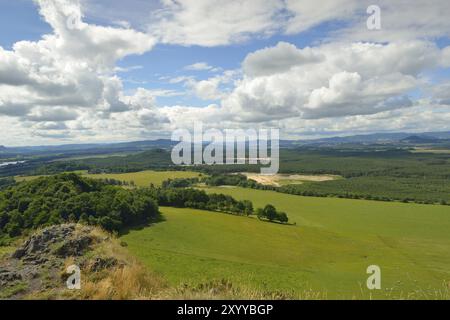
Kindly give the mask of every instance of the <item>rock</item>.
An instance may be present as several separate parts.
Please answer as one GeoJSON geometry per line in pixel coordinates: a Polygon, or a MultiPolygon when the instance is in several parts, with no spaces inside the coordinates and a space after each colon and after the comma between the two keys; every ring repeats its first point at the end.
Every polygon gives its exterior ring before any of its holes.
{"type": "Polygon", "coordinates": [[[38,264],[45,263],[48,259],[43,256],[50,255],[52,246],[57,243],[61,245],[53,252],[59,257],[78,256],[82,255],[92,242],[92,238],[86,235],[93,229],[90,227],[83,227],[80,232],[82,235],[75,235],[76,224],[64,224],[49,227],[34,235],[24,242],[23,245],[14,252],[11,257],[15,259],[19,259],[32,264],[38,264]]]}
{"type": "Polygon", "coordinates": [[[60,257],[79,256],[83,255],[85,252],[89,247],[93,241],[92,237],[86,236],[79,236],[79,237],[65,241],[62,245],[55,250],[55,254],[60,257]]]}
{"type": "Polygon", "coordinates": [[[2,286],[8,283],[18,280],[22,280],[22,275],[19,273],[15,271],[7,270],[3,269],[1,270],[0,271],[0,283],[2,286]]]}
{"type": "Polygon", "coordinates": [[[124,263],[113,257],[97,256],[93,259],[83,255],[90,250],[94,243],[99,243],[109,241],[109,237],[92,236],[93,227],[85,226],[77,226],[74,224],[62,224],[48,227],[32,235],[9,257],[0,261],[0,294],[7,292],[1,290],[15,285],[20,281],[27,284],[27,289],[19,294],[23,296],[31,292],[36,292],[51,288],[66,289],[65,281],[61,281],[62,277],[69,277],[65,270],[66,258],[73,257],[73,263],[81,267],[86,271],[90,271],[94,272],[122,266],[124,263]]]}
{"type": "Polygon", "coordinates": [[[108,269],[117,265],[118,264],[118,260],[112,257],[106,258],[97,257],[94,261],[90,267],[90,270],[93,271],[99,271],[104,269],[108,269]]]}
{"type": "Polygon", "coordinates": [[[19,259],[23,257],[25,255],[26,251],[25,249],[21,248],[18,249],[10,256],[15,259],[19,259]]]}

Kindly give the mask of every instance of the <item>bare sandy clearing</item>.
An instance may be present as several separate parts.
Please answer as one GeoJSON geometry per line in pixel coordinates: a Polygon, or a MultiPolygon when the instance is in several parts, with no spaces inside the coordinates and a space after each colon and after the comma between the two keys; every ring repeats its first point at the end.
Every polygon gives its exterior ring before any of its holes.
{"type": "Polygon", "coordinates": [[[319,182],[335,180],[341,177],[332,175],[309,175],[291,174],[293,175],[285,174],[267,175],[263,175],[255,173],[241,173],[246,175],[248,179],[251,179],[259,183],[264,185],[268,185],[279,186],[287,184],[300,184],[306,181],[319,182]]]}

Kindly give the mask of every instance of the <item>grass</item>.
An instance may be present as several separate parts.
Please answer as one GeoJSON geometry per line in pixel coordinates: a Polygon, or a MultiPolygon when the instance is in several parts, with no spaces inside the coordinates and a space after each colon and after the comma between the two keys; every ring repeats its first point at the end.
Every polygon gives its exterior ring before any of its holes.
{"type": "Polygon", "coordinates": [[[8,246],[0,246],[0,258],[7,254],[9,254],[13,252],[14,251],[14,247],[8,246]]]}
{"type": "Polygon", "coordinates": [[[148,187],[152,183],[156,186],[160,186],[164,180],[170,179],[181,178],[194,178],[200,175],[198,172],[186,171],[156,171],[146,170],[148,171],[134,172],[130,173],[110,174],[84,174],[84,176],[91,178],[110,179],[114,179],[124,181],[134,181],[137,186],[148,187]]]}
{"type": "Polygon", "coordinates": [[[213,188],[206,191],[229,194],[239,199],[250,199],[258,206],[270,203],[287,212],[295,227],[263,222],[256,219],[190,209],[161,208],[165,221],[144,229],[132,231],[120,239],[128,244],[128,249],[146,265],[165,276],[172,285],[186,284],[193,286],[209,281],[224,279],[256,290],[288,292],[297,297],[309,292],[330,298],[406,298],[449,299],[450,255],[450,212],[449,207],[326,198],[303,197],[258,190],[235,188],[213,188]],[[369,292],[365,286],[367,277],[366,268],[373,264],[380,265],[382,272],[382,290],[369,292]]]}
{"type": "MultiPolygon", "coordinates": [[[[164,180],[170,179],[181,178],[190,178],[199,177],[200,173],[196,172],[188,171],[158,171],[149,170],[145,171],[135,172],[130,173],[96,174],[88,174],[87,171],[74,171],[77,173],[81,174],[86,177],[97,179],[114,179],[122,181],[135,181],[136,186],[147,187],[152,183],[156,186],[160,186],[164,180]]],[[[16,176],[15,179],[18,182],[25,181],[29,181],[37,178],[41,176],[16,176]]]]}
{"type": "Polygon", "coordinates": [[[28,284],[22,281],[13,286],[5,288],[0,292],[0,299],[5,299],[13,297],[13,296],[22,292],[26,290],[28,286],[26,285],[28,284]]]}
{"type": "MultiPolygon", "coordinates": [[[[290,296],[283,296],[278,293],[268,293],[233,284],[224,280],[204,282],[197,285],[170,286],[165,278],[145,266],[125,248],[121,244],[120,240],[113,235],[105,232],[99,228],[94,228],[89,235],[93,240],[92,249],[80,257],[68,257],[64,262],[64,266],[57,272],[44,269],[40,272],[38,285],[30,286],[24,282],[20,282],[12,286],[0,289],[0,298],[7,298],[17,294],[22,294],[17,298],[28,299],[51,300],[67,299],[100,300],[171,299],[169,300],[190,299],[253,299],[290,298],[290,296]],[[64,286],[68,276],[65,270],[72,264],[81,266],[82,275],[81,282],[81,290],[69,290],[64,286]],[[93,268],[99,258],[108,259],[117,262],[102,269],[93,268]]],[[[317,299],[318,295],[311,292],[305,292],[300,298],[307,299],[317,299]]]]}
{"type": "Polygon", "coordinates": [[[424,153],[441,154],[450,154],[450,150],[448,149],[436,149],[420,148],[416,148],[412,150],[409,152],[414,153],[424,153]]]}

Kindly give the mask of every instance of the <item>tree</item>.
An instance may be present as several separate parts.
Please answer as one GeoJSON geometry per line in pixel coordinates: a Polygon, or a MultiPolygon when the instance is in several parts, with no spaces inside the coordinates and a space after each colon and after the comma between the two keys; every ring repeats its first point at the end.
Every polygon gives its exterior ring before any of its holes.
{"type": "Polygon", "coordinates": [[[278,212],[278,216],[277,220],[283,223],[287,223],[288,221],[288,217],[286,213],[284,212],[278,212]]]}
{"type": "Polygon", "coordinates": [[[261,219],[265,217],[264,210],[262,208],[258,208],[256,211],[256,216],[257,214],[258,219],[261,219]]]}
{"type": "Polygon", "coordinates": [[[248,216],[252,214],[253,214],[253,205],[251,201],[247,200],[243,200],[242,202],[244,206],[244,213],[248,216]]]}
{"type": "Polygon", "coordinates": [[[274,206],[269,204],[267,205],[266,205],[263,211],[264,211],[264,217],[270,221],[276,220],[277,218],[277,212],[274,206]]]}

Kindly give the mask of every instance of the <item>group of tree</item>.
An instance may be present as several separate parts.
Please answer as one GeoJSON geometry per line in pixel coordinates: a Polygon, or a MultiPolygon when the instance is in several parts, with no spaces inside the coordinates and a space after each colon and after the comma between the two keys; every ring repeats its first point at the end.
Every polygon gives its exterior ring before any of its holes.
{"type": "Polygon", "coordinates": [[[4,189],[15,184],[15,179],[12,177],[7,177],[5,178],[0,178],[0,190],[4,189]]]}
{"type": "Polygon", "coordinates": [[[161,188],[151,187],[143,190],[151,197],[157,199],[158,204],[162,206],[168,206],[184,208],[191,208],[222,212],[240,215],[246,215],[248,216],[254,213],[253,205],[251,201],[245,200],[237,200],[230,196],[221,194],[208,194],[202,190],[191,188],[171,188],[163,187],[161,188]]]}
{"type": "Polygon", "coordinates": [[[193,185],[198,183],[201,180],[198,178],[177,178],[173,179],[169,179],[162,182],[162,188],[185,188],[193,186],[193,185]]]}
{"type": "Polygon", "coordinates": [[[118,231],[125,227],[146,223],[158,216],[158,206],[156,201],[141,190],[137,189],[129,190],[116,186],[109,185],[97,180],[84,178],[74,173],[69,173],[47,177],[42,177],[32,181],[24,182],[0,192],[0,238],[19,236],[23,231],[48,225],[57,224],[70,221],[98,225],[109,231],[118,231]]]}
{"type": "Polygon", "coordinates": [[[124,181],[112,178],[105,178],[103,179],[99,179],[99,181],[101,181],[105,183],[105,184],[119,186],[127,186],[134,187],[136,186],[134,181],[124,181]]]}
{"type": "Polygon", "coordinates": [[[267,204],[263,209],[259,208],[258,208],[256,213],[258,218],[261,219],[266,219],[270,221],[277,221],[283,223],[287,223],[288,221],[288,217],[286,213],[281,211],[277,211],[275,207],[273,205],[267,204]]]}
{"type": "Polygon", "coordinates": [[[251,179],[248,179],[246,175],[235,173],[237,174],[230,174],[221,173],[217,174],[214,174],[204,179],[205,184],[209,186],[223,186],[221,185],[235,186],[263,190],[272,190],[276,189],[273,186],[265,185],[259,183],[251,179]]]}

